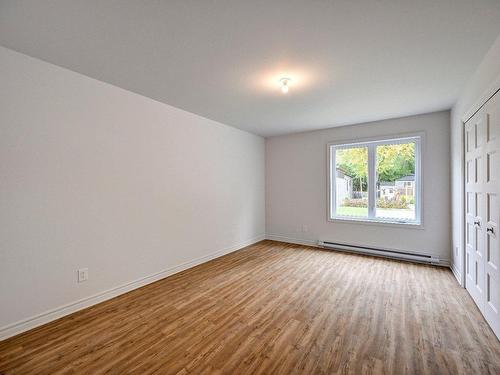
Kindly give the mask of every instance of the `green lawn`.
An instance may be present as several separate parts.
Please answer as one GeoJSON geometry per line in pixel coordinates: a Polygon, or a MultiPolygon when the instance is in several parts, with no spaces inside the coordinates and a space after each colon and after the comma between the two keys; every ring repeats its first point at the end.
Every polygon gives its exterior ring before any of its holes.
{"type": "Polygon", "coordinates": [[[340,206],[342,207],[337,207],[337,215],[342,216],[366,216],[368,215],[368,211],[367,207],[356,207],[340,206]]]}
{"type": "MultiPolygon", "coordinates": [[[[377,217],[381,217],[401,219],[414,219],[415,215],[413,206],[412,209],[377,209],[377,217]]],[[[364,217],[368,217],[368,209],[365,207],[356,207],[342,206],[337,208],[337,215],[340,216],[364,217]]]]}

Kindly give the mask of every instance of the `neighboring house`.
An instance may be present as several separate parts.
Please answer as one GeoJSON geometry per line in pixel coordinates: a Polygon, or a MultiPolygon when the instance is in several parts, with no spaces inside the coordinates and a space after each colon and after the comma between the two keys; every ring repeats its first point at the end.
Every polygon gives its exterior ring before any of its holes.
{"type": "Polygon", "coordinates": [[[340,168],[336,168],[336,197],[337,199],[336,204],[341,206],[342,201],[346,198],[352,199],[353,186],[352,177],[347,175],[345,171],[340,168]]]}
{"type": "Polygon", "coordinates": [[[395,186],[396,190],[399,195],[412,196],[414,195],[415,183],[415,177],[414,173],[409,175],[405,176],[395,181],[395,186]]]}
{"type": "Polygon", "coordinates": [[[395,183],[394,181],[392,182],[380,182],[379,185],[379,198],[386,199],[393,199],[395,195],[395,183]]]}
{"type": "Polygon", "coordinates": [[[399,196],[414,196],[415,178],[414,174],[409,174],[411,175],[404,176],[399,179],[395,181],[389,182],[385,182],[383,181],[379,183],[378,197],[384,199],[392,199],[399,196]]]}

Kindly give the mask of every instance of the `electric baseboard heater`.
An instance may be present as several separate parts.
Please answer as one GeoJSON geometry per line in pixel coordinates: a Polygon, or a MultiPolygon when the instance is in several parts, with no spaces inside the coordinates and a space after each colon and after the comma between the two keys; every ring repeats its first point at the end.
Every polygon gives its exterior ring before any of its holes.
{"type": "Polygon", "coordinates": [[[332,249],[336,249],[354,252],[381,256],[382,257],[387,257],[411,261],[432,264],[440,264],[440,259],[430,255],[422,254],[411,253],[402,251],[371,247],[355,245],[348,245],[350,244],[322,241],[318,241],[318,246],[325,248],[332,249]]]}

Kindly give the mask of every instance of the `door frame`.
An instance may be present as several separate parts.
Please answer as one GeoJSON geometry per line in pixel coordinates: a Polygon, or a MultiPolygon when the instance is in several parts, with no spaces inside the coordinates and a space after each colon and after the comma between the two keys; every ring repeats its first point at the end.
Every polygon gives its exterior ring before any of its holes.
{"type": "MultiPolygon", "coordinates": [[[[462,287],[466,289],[466,276],[465,272],[466,250],[465,227],[466,218],[465,213],[466,202],[465,187],[465,123],[473,117],[486,103],[489,100],[495,95],[500,92],[500,74],[490,86],[469,109],[460,117],[461,125],[461,166],[460,170],[461,176],[460,175],[461,185],[460,191],[461,197],[461,206],[459,211],[460,217],[460,232],[459,236],[460,240],[459,248],[460,260],[460,279],[457,279],[462,287]]],[[[453,268],[453,262],[452,264],[452,270],[456,277],[457,275],[453,268]]]]}

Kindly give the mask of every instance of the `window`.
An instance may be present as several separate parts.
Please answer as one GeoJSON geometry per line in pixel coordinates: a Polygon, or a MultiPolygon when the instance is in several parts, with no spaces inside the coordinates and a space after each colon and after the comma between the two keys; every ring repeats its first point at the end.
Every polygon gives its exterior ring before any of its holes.
{"type": "Polygon", "coordinates": [[[328,144],[329,158],[329,219],[421,225],[421,164],[420,159],[421,135],[408,137],[371,141],[334,144],[328,144]]]}

